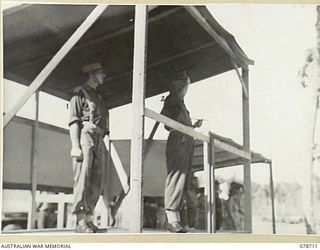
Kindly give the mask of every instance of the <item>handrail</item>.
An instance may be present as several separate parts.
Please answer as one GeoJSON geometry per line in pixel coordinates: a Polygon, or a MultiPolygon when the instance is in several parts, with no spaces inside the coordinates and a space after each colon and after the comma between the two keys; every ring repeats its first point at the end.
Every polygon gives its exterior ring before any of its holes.
{"type": "Polygon", "coordinates": [[[145,116],[146,116],[159,122],[180,132],[190,136],[196,139],[200,140],[204,142],[210,142],[210,137],[213,137],[215,147],[216,147],[221,149],[232,153],[246,159],[251,159],[251,155],[250,153],[243,150],[235,147],[215,137],[213,133],[209,133],[209,136],[196,131],[192,128],[184,125],[176,121],[156,112],[151,110],[147,108],[145,108],[145,113],[144,111],[145,116]]]}
{"type": "Polygon", "coordinates": [[[180,132],[190,136],[196,139],[207,142],[210,142],[210,137],[198,132],[194,131],[194,129],[178,122],[163,115],[151,110],[147,108],[145,108],[144,115],[148,117],[155,120],[180,132]]]}

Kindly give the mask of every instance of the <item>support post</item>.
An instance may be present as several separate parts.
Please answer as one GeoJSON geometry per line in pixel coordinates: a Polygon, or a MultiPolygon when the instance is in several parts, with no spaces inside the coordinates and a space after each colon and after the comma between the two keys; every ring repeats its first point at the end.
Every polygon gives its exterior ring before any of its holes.
{"type": "Polygon", "coordinates": [[[246,84],[245,84],[243,79],[238,68],[238,66],[235,61],[231,60],[232,63],[238,77],[242,86],[242,88],[244,92],[246,98],[248,98],[248,92],[246,88],[246,84]]]}
{"type": "Polygon", "coordinates": [[[215,192],[215,161],[214,142],[214,137],[213,139],[210,135],[209,151],[210,169],[211,188],[211,197],[212,205],[211,203],[212,209],[211,218],[212,224],[211,222],[212,228],[211,230],[214,234],[216,231],[216,211],[215,192]]]}
{"type": "Polygon", "coordinates": [[[208,233],[213,233],[212,216],[212,198],[211,191],[212,193],[211,182],[210,160],[210,146],[208,142],[204,141],[203,144],[203,155],[204,167],[205,177],[206,175],[205,184],[204,193],[206,200],[206,212],[207,216],[206,219],[207,223],[206,224],[208,233]]]}
{"type": "Polygon", "coordinates": [[[145,100],[146,60],[146,49],[147,27],[147,5],[136,5],[135,10],[134,42],[133,74],[133,86],[132,95],[133,113],[131,148],[130,171],[130,186],[129,197],[131,206],[130,209],[130,213],[127,213],[131,220],[130,219],[129,232],[141,233],[143,226],[143,198],[142,194],[143,176],[143,155],[144,133],[144,112],[145,100]]]}
{"type": "Polygon", "coordinates": [[[28,222],[28,229],[32,229],[36,228],[37,211],[36,196],[37,188],[38,176],[39,154],[39,91],[37,91],[35,95],[36,106],[35,111],[35,119],[33,128],[32,147],[32,153],[31,174],[32,197],[31,216],[31,220],[29,224],[28,222]]]}
{"type": "Polygon", "coordinates": [[[43,69],[39,74],[32,82],[26,91],[15,106],[10,111],[5,114],[3,121],[3,127],[5,127],[21,108],[28,100],[40,87],[47,78],[62,60],[86,32],[93,24],[103,12],[107,7],[109,5],[98,5],[89,15],[86,19],[77,29],[67,41],[43,69]]]}
{"type": "Polygon", "coordinates": [[[274,194],[274,187],[273,178],[272,163],[269,163],[270,177],[270,195],[271,199],[272,213],[272,224],[273,234],[276,234],[276,228],[275,211],[274,194]]]}
{"type": "Polygon", "coordinates": [[[64,195],[63,193],[59,193],[58,196],[60,199],[60,201],[58,203],[58,209],[57,213],[58,211],[57,218],[57,228],[59,229],[63,229],[64,221],[64,213],[65,203],[62,198],[64,195]]]}
{"type": "MultiPolygon", "coordinates": [[[[250,153],[250,125],[249,120],[250,122],[249,115],[249,72],[248,68],[242,68],[242,76],[247,92],[247,97],[243,89],[242,92],[242,109],[243,121],[243,145],[245,151],[250,153]]],[[[251,160],[249,159],[245,161],[244,166],[244,209],[245,214],[244,217],[244,230],[248,232],[252,232],[252,210],[251,187],[251,160]]]]}

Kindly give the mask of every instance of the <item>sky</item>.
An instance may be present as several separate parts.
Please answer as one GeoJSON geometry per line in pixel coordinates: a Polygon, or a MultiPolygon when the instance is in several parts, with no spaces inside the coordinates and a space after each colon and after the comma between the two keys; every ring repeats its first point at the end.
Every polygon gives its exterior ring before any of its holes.
{"type": "MultiPolygon", "coordinates": [[[[303,88],[299,82],[298,72],[304,63],[307,49],[315,48],[316,34],[315,28],[316,16],[315,6],[311,5],[220,4],[213,4],[207,6],[219,23],[233,35],[247,55],[256,62],[250,69],[250,115],[251,149],[262,154],[273,161],[274,175],[275,182],[298,182],[302,183],[305,170],[310,164],[310,133],[312,126],[313,105],[312,100],[312,88],[303,88]]],[[[204,118],[204,126],[199,131],[211,130],[216,133],[242,143],[242,128],[241,85],[234,70],[224,74],[210,78],[190,86],[185,102],[190,112],[192,118],[204,118]]],[[[68,115],[67,102],[41,92],[40,99],[40,121],[67,128],[68,115]]],[[[131,135],[131,104],[110,111],[111,117],[111,133],[112,139],[128,139],[131,135]]],[[[25,90],[24,86],[4,80],[4,111],[10,109],[25,90]]],[[[252,168],[252,181],[260,183],[266,183],[270,180],[267,166],[263,164],[255,164],[252,168]]],[[[237,179],[242,179],[242,167],[236,167],[216,171],[219,178],[230,177],[237,179]]],[[[30,118],[34,118],[34,96],[17,115],[30,118]]],[[[151,109],[157,111],[162,109],[161,95],[146,100],[146,106],[151,109]]],[[[154,138],[166,139],[167,133],[161,126],[154,138]]],[[[146,118],[146,137],[150,132],[154,122],[146,118]]]]}

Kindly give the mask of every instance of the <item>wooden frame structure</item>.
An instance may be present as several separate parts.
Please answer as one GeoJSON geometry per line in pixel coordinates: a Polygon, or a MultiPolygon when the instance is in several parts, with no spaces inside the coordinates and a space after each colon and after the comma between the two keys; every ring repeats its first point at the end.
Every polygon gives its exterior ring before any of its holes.
{"type": "MultiPolygon", "coordinates": [[[[252,232],[251,184],[251,159],[250,140],[249,105],[249,72],[248,65],[238,60],[230,47],[208,23],[206,19],[198,9],[192,6],[184,6],[186,10],[223,49],[229,55],[229,59],[235,70],[242,86],[242,106],[243,128],[243,148],[240,149],[223,141],[209,133],[205,135],[153,111],[145,107],[146,64],[147,56],[146,46],[147,42],[147,31],[148,9],[146,5],[136,5],[135,10],[134,43],[132,96],[133,112],[133,125],[132,129],[130,191],[129,196],[132,205],[131,208],[135,215],[128,231],[141,234],[143,224],[142,187],[143,183],[144,121],[145,117],[150,118],[203,142],[204,166],[207,176],[205,193],[207,198],[207,217],[208,233],[215,233],[214,184],[215,154],[213,148],[217,147],[236,155],[244,160],[245,225],[245,232],[252,232]],[[240,66],[242,69],[242,75],[239,70],[240,66]]],[[[108,6],[108,5],[99,4],[67,41],[50,61],[29,86],[27,91],[12,110],[5,114],[4,119],[4,127],[6,126],[23,105],[41,86],[46,79],[64,57],[73,47],[99,17],[108,6]]],[[[35,160],[33,175],[33,179],[36,174],[36,161],[35,160]]],[[[272,180],[272,171],[270,166],[271,178],[272,180]]]]}

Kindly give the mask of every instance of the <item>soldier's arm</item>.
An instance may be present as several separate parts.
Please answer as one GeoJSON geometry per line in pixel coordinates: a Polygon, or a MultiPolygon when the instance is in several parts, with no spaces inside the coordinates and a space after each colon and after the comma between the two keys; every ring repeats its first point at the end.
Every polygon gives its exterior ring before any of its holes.
{"type": "Polygon", "coordinates": [[[70,125],[70,136],[71,140],[72,148],[70,153],[71,157],[75,157],[78,161],[82,161],[83,157],[82,148],[81,150],[80,141],[80,127],[78,122],[77,122],[70,125]]]}
{"type": "Polygon", "coordinates": [[[81,97],[78,95],[74,95],[76,96],[73,96],[70,102],[70,111],[69,128],[69,132],[72,146],[71,153],[70,153],[72,157],[76,157],[78,161],[82,159],[82,152],[80,142],[80,136],[81,130],[80,126],[82,109],[81,104],[81,97]]]}
{"type": "Polygon", "coordinates": [[[76,122],[70,125],[70,136],[71,140],[72,148],[76,147],[80,148],[80,127],[78,122],[76,122]]]}

